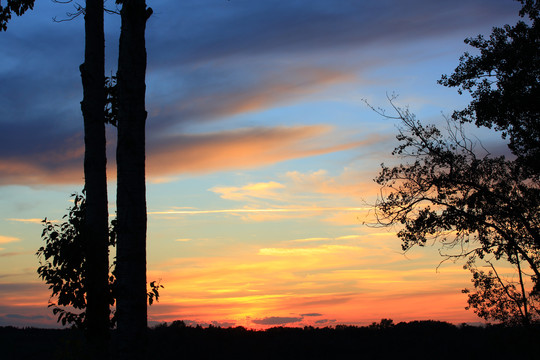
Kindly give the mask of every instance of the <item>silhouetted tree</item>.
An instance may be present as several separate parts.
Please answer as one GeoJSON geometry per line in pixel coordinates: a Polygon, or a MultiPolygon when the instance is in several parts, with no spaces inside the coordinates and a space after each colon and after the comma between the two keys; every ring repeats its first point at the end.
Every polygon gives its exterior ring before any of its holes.
{"type": "Polygon", "coordinates": [[[475,288],[474,292],[468,289],[461,290],[463,293],[468,294],[468,305],[465,309],[473,309],[478,316],[489,321],[494,320],[509,325],[523,325],[528,326],[540,320],[540,295],[538,291],[527,292],[522,273],[518,262],[518,281],[504,279],[500,276],[493,264],[489,262],[491,269],[487,272],[480,270],[473,264],[466,265],[470,270],[473,275],[472,281],[475,288]]]}
{"type": "Polygon", "coordinates": [[[406,109],[394,108],[403,125],[397,137],[401,144],[392,153],[413,160],[408,163],[390,168],[384,166],[376,180],[383,188],[376,207],[380,225],[402,224],[399,234],[404,251],[415,245],[424,246],[430,239],[439,240],[445,249],[451,248],[459,250],[452,254],[441,252],[448,258],[469,258],[466,267],[472,271],[476,293],[465,290],[469,295],[469,304],[481,317],[500,320],[508,318],[526,324],[531,321],[531,304],[539,293],[540,237],[540,225],[538,214],[540,207],[539,157],[540,153],[540,71],[539,0],[517,0],[523,4],[519,14],[530,19],[495,29],[488,40],[482,37],[470,38],[464,41],[480,51],[480,55],[463,54],[459,65],[451,76],[444,75],[438,83],[451,87],[458,87],[458,92],[469,91],[473,99],[466,109],[454,112],[448,123],[448,132],[445,136],[436,126],[424,126],[406,109]],[[482,150],[466,136],[462,124],[467,122],[501,131],[503,138],[509,137],[509,147],[518,159],[510,161],[502,157],[492,157],[484,148],[484,156],[479,156],[482,150]],[[519,277],[518,288],[495,272],[496,260],[504,260],[514,267],[519,277]],[[493,271],[486,274],[475,266],[475,259],[482,259],[492,266],[493,271]],[[489,301],[500,301],[497,310],[490,311],[489,301]],[[532,290],[527,293],[525,279],[531,279],[532,290]],[[522,264],[531,270],[532,274],[522,269],[522,264]]]}
{"type": "MultiPolygon", "coordinates": [[[[56,224],[45,218],[42,238],[45,242],[44,246],[40,247],[36,254],[40,262],[40,266],[37,271],[40,276],[52,291],[49,307],[53,307],[53,313],[58,316],[58,321],[64,325],[69,324],[78,328],[87,329],[89,324],[87,305],[88,278],[89,269],[85,246],[87,207],[84,195],[73,194],[73,205],[68,209],[68,213],[63,217],[65,221],[60,224],[56,224]],[[57,298],[55,302],[51,300],[57,298]]],[[[113,293],[115,278],[113,274],[108,272],[106,292],[103,299],[110,305],[114,305],[114,297],[113,293]]],[[[108,232],[108,245],[114,246],[116,233],[114,227],[115,221],[114,219],[108,232]]],[[[107,313],[107,328],[114,325],[113,319],[109,320],[109,313],[107,313]]]]}
{"type": "Polygon", "coordinates": [[[482,150],[466,136],[460,123],[449,119],[446,136],[434,125],[424,126],[407,110],[393,106],[402,124],[397,139],[401,142],[392,154],[412,161],[393,167],[384,166],[375,181],[382,186],[381,195],[375,206],[379,224],[385,226],[400,225],[398,236],[402,241],[402,247],[405,252],[415,245],[421,246],[438,240],[442,247],[441,254],[448,259],[466,258],[471,265],[478,259],[504,260],[516,267],[519,275],[529,278],[534,286],[532,293],[537,294],[539,289],[540,241],[540,223],[539,219],[540,201],[540,186],[530,178],[528,171],[516,161],[509,161],[502,157],[491,157],[488,152],[483,156],[478,155],[482,150]],[[521,268],[522,263],[527,264],[533,275],[521,268]]]}
{"type": "Polygon", "coordinates": [[[87,266],[86,282],[86,304],[87,336],[95,359],[108,358],[109,330],[109,303],[108,299],[109,285],[108,281],[109,273],[108,251],[109,241],[108,216],[108,200],[107,196],[105,115],[106,106],[104,15],[103,0],[87,0],[84,12],[85,26],[85,49],[84,62],[80,67],[84,96],[81,104],[81,108],[84,120],[84,137],[85,145],[84,166],[86,205],[85,227],[83,240],[87,266]]]}
{"type": "MultiPolygon", "coordinates": [[[[40,262],[37,272],[52,291],[49,307],[53,307],[53,314],[58,315],[58,322],[78,328],[87,329],[89,324],[87,306],[87,278],[89,270],[88,260],[85,254],[85,246],[87,206],[84,195],[72,194],[74,205],[68,208],[68,214],[64,215],[65,222],[57,224],[45,219],[43,220],[44,226],[42,233],[42,238],[45,242],[44,246],[40,247],[36,254],[40,262]]],[[[107,288],[105,299],[111,307],[115,304],[116,292],[115,260],[113,261],[108,275],[107,288]]],[[[159,290],[164,287],[157,281],[152,281],[148,292],[149,304],[159,300],[159,290]]],[[[116,219],[113,219],[109,227],[108,236],[108,246],[116,246],[116,219]]],[[[113,328],[117,320],[112,313],[107,320],[107,326],[113,328]]]]}
{"type": "Polygon", "coordinates": [[[32,10],[35,2],[35,0],[7,0],[7,5],[4,6],[0,4],[0,31],[7,31],[7,24],[12,17],[12,13],[18,16],[23,15],[28,9],[32,10]]]}
{"type": "Polygon", "coordinates": [[[472,122],[478,125],[502,131],[503,138],[509,137],[509,147],[522,163],[538,176],[540,175],[540,97],[540,4],[538,0],[516,0],[524,4],[519,13],[521,17],[528,16],[528,21],[520,21],[514,26],[506,25],[502,28],[494,28],[488,40],[480,35],[475,38],[469,38],[464,41],[480,51],[479,55],[464,54],[460,59],[460,63],[451,76],[444,75],[438,83],[451,87],[457,87],[459,92],[467,91],[471,94],[472,100],[468,107],[463,110],[454,112],[453,118],[463,122],[472,122]]]}
{"type": "Polygon", "coordinates": [[[146,238],[147,224],[145,182],[145,125],[147,114],[145,107],[145,84],[146,62],[145,33],[146,22],[152,12],[146,5],[144,0],[117,0],[121,5],[121,32],[120,36],[117,81],[118,108],[117,179],[117,208],[118,224],[117,269],[118,288],[117,301],[119,355],[124,359],[144,359],[146,352],[147,310],[146,275],[146,238]]]}

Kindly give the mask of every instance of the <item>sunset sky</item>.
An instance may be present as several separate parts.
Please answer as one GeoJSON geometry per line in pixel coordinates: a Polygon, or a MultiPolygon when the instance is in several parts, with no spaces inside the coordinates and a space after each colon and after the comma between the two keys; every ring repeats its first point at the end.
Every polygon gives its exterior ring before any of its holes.
{"type": "MultiPolygon", "coordinates": [[[[460,289],[473,285],[462,263],[442,263],[437,244],[403,254],[395,230],[366,226],[374,221],[371,209],[380,188],[373,182],[382,162],[391,165],[397,124],[371,111],[363,101],[388,109],[387,94],[399,93],[398,105],[407,106],[424,122],[443,123],[443,116],[465,106],[470,98],[436,84],[441,75],[451,73],[468,47],[462,42],[466,37],[490,33],[492,27],[517,22],[520,4],[510,0],[309,0],[147,0],[154,12],[147,25],[147,144],[148,280],[160,280],[164,287],[160,301],[149,309],[149,324],[180,319],[192,323],[250,327],[352,324],[364,325],[387,317],[397,321],[434,319],[458,323],[479,321],[472,311],[465,311],[466,299],[460,289]]],[[[74,6],[38,0],[35,10],[11,21],[0,39],[0,325],[58,327],[47,303],[50,292],[36,274],[43,218],[60,220],[70,205],[70,194],[83,188],[82,89],[79,72],[84,46],[83,18],[56,24],[51,18],[64,19],[74,6]]],[[[115,73],[119,32],[119,15],[106,15],[107,73],[115,73]]],[[[109,126],[109,212],[115,214],[115,130],[109,126]]],[[[472,131],[493,152],[504,148],[498,134],[483,130],[472,131]]],[[[105,3],[114,8],[114,0],[105,3]]]]}

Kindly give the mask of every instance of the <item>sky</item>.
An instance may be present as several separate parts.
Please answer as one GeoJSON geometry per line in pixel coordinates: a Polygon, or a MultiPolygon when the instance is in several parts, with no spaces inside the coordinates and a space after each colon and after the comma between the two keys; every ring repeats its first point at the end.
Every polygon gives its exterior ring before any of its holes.
{"type": "MultiPolygon", "coordinates": [[[[395,228],[374,227],[373,207],[380,189],[373,181],[383,164],[405,160],[392,158],[398,121],[383,118],[365,104],[389,109],[388,94],[398,94],[397,105],[409,108],[423,122],[441,124],[452,111],[463,108],[471,98],[436,84],[442,74],[451,74],[464,51],[470,51],[463,39],[490,32],[492,27],[517,22],[519,3],[509,0],[374,0],[262,0],[147,0],[154,12],[147,24],[147,137],[148,279],[163,283],[160,300],[149,308],[149,324],[182,320],[191,323],[264,329],[270,326],[330,326],[338,324],[364,325],[385,318],[401,321],[432,319],[456,323],[480,321],[472,311],[465,311],[466,297],[460,290],[473,285],[462,263],[441,262],[438,243],[403,253],[395,228]]],[[[34,10],[10,22],[0,40],[0,325],[59,327],[47,304],[50,292],[37,275],[37,249],[43,244],[41,219],[61,220],[70,204],[70,195],[83,189],[82,87],[78,68],[84,56],[84,19],[60,22],[74,6],[38,0],[34,10]]],[[[120,23],[119,15],[106,15],[106,61],[108,74],[115,73],[120,23]]],[[[115,128],[108,127],[109,213],[115,214],[115,128]]],[[[471,128],[471,133],[490,149],[505,148],[497,133],[471,128]]],[[[114,0],[105,4],[114,9],[114,0]]]]}

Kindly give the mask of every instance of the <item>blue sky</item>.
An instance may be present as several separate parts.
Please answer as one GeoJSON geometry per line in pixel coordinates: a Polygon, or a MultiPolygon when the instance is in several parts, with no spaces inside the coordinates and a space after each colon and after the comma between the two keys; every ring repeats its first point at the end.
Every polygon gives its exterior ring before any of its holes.
{"type": "MultiPolygon", "coordinates": [[[[518,2],[507,0],[430,1],[426,0],[332,1],[163,0],[147,2],[155,10],[147,25],[147,101],[148,259],[149,279],[163,279],[163,301],[151,309],[150,321],[183,320],[257,326],[267,323],[298,324],[366,323],[387,316],[399,320],[431,318],[460,322],[474,320],[474,315],[464,310],[465,299],[458,290],[469,285],[468,273],[455,263],[434,271],[439,261],[435,247],[400,255],[400,245],[393,233],[362,226],[378,191],[373,181],[381,162],[393,162],[389,154],[395,145],[396,123],[376,115],[364,102],[388,108],[387,94],[397,93],[399,106],[408,106],[422,121],[442,123],[444,115],[467,105],[468,97],[436,84],[441,75],[451,73],[463,52],[469,50],[462,40],[517,20],[518,2]]],[[[7,32],[0,34],[0,259],[0,324],[55,326],[47,307],[47,288],[37,279],[35,252],[41,243],[39,218],[60,219],[69,205],[69,194],[82,189],[82,91],[78,69],[83,57],[83,19],[54,23],[74,7],[40,0],[33,11],[11,21],[7,32]]],[[[106,15],[107,72],[115,72],[120,17],[106,15]]],[[[114,128],[108,128],[110,213],[114,215],[114,128]]],[[[484,144],[496,150],[501,144],[498,134],[472,129],[484,144]]]]}

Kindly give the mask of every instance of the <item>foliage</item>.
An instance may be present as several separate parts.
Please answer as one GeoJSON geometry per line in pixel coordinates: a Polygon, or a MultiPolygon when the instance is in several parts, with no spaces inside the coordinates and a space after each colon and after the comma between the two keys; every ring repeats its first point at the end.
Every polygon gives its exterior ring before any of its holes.
{"type": "Polygon", "coordinates": [[[28,9],[32,10],[35,2],[35,0],[7,0],[7,5],[5,6],[0,5],[0,31],[7,31],[7,24],[11,18],[13,13],[18,16],[23,15],[28,9]]]}
{"type": "Polygon", "coordinates": [[[43,220],[44,228],[41,237],[47,243],[36,252],[40,262],[40,266],[37,271],[39,275],[49,286],[52,291],[51,298],[57,297],[57,303],[49,301],[49,307],[53,307],[53,314],[58,315],[58,321],[64,325],[68,323],[73,324],[77,327],[81,327],[86,319],[84,310],[86,306],[85,293],[86,293],[84,281],[86,277],[86,262],[83,249],[83,234],[81,230],[84,225],[85,202],[82,195],[73,194],[74,203],[65,217],[66,221],[59,225],[53,223],[46,218],[43,220]],[[79,312],[67,311],[61,307],[71,306],[79,312]]]}
{"type": "MultiPolygon", "coordinates": [[[[381,187],[381,195],[375,206],[378,224],[383,226],[400,225],[398,236],[402,241],[402,247],[405,252],[415,245],[422,246],[439,241],[441,254],[447,259],[465,258],[472,264],[477,259],[502,260],[514,265],[524,262],[532,271],[533,294],[539,291],[540,239],[540,224],[538,214],[540,207],[540,185],[528,176],[527,171],[515,161],[510,161],[502,157],[493,157],[478,144],[467,138],[462,124],[454,119],[447,119],[447,130],[446,135],[433,125],[424,126],[408,110],[395,107],[390,99],[392,105],[402,123],[397,138],[400,143],[391,154],[413,161],[387,168],[383,163],[381,171],[375,180],[381,187]]],[[[524,272],[520,270],[520,274],[526,276],[524,272]]]]}
{"type": "Polygon", "coordinates": [[[457,87],[459,92],[467,91],[471,94],[472,100],[468,107],[463,110],[454,112],[453,118],[465,122],[474,122],[478,126],[483,126],[501,131],[503,138],[509,137],[509,148],[536,176],[540,175],[540,116],[540,54],[540,4],[538,0],[518,0],[524,5],[519,13],[521,17],[529,16],[527,21],[520,21],[514,26],[506,25],[501,28],[494,28],[488,40],[480,35],[464,40],[467,44],[480,51],[480,55],[472,55],[467,52],[460,59],[460,63],[451,76],[443,76],[439,83],[449,87],[457,87]]]}
{"type": "MultiPolygon", "coordinates": [[[[52,291],[49,307],[53,308],[53,314],[58,316],[57,321],[64,325],[70,324],[78,328],[84,328],[86,319],[86,294],[85,281],[87,274],[86,258],[84,254],[84,229],[86,207],[84,194],[72,194],[73,200],[73,206],[68,209],[68,213],[62,218],[67,220],[61,224],[57,224],[45,219],[43,220],[44,228],[42,232],[42,239],[46,242],[45,246],[40,247],[36,254],[39,259],[40,265],[37,271],[41,279],[43,279],[52,291]],[[56,302],[51,300],[56,297],[56,302]],[[74,311],[68,310],[68,308],[74,309],[74,311]]],[[[116,300],[115,289],[116,283],[115,268],[116,262],[114,261],[111,267],[111,272],[109,276],[109,305],[114,305],[116,300]]],[[[155,301],[159,301],[159,289],[164,287],[157,281],[151,281],[148,293],[148,302],[150,306],[155,301]]],[[[109,230],[109,246],[115,246],[116,240],[116,220],[112,220],[109,230]]],[[[110,326],[115,326],[116,319],[113,311],[110,326]]]]}
{"type": "Polygon", "coordinates": [[[454,112],[451,119],[447,119],[448,128],[445,134],[433,125],[424,126],[407,110],[392,105],[403,125],[397,137],[401,144],[392,153],[412,161],[395,167],[384,166],[375,181],[382,186],[381,195],[375,206],[379,224],[385,226],[401,224],[399,234],[404,252],[415,245],[423,246],[428,243],[439,241],[441,254],[447,259],[467,259],[467,267],[472,273],[475,292],[465,289],[469,305],[481,318],[509,323],[529,324],[538,319],[537,303],[540,290],[540,227],[538,213],[540,206],[540,122],[540,48],[539,19],[540,5],[538,0],[518,0],[523,4],[520,15],[529,19],[501,28],[494,28],[488,40],[482,36],[466,39],[466,43],[479,50],[479,55],[464,54],[452,76],[443,75],[439,83],[449,87],[457,87],[460,94],[467,90],[473,99],[466,109],[454,112]],[[512,162],[504,157],[493,157],[479,144],[466,137],[463,123],[471,123],[501,131],[516,159],[512,162]],[[494,268],[504,261],[514,267],[519,282],[501,277],[494,268]],[[486,261],[493,269],[487,273],[476,268],[476,260],[486,261]],[[525,264],[533,273],[523,270],[520,264],[525,264]]]}
{"type": "Polygon", "coordinates": [[[461,291],[468,295],[468,303],[467,310],[472,308],[477,315],[482,318],[488,320],[492,320],[509,325],[519,325],[524,324],[529,325],[540,320],[540,310],[539,306],[540,294],[537,292],[532,292],[526,293],[522,277],[519,277],[519,281],[515,283],[502,279],[491,262],[489,264],[491,268],[487,273],[478,269],[472,264],[465,265],[473,275],[472,281],[476,290],[472,293],[468,288],[461,291]]]}
{"type": "Polygon", "coordinates": [[[117,95],[117,76],[111,76],[105,78],[105,91],[106,95],[105,112],[105,122],[112,125],[116,127],[117,125],[118,104],[117,95]]]}

